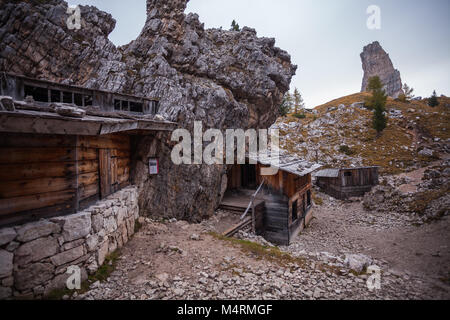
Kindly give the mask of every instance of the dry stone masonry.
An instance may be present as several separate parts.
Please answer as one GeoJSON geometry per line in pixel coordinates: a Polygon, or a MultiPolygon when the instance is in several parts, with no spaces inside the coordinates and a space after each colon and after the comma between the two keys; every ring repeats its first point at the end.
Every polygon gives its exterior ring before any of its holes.
{"type": "Polygon", "coordinates": [[[364,47],[361,57],[364,73],[364,75],[361,92],[366,91],[370,77],[379,76],[383,84],[384,84],[387,95],[396,99],[400,94],[404,93],[402,89],[402,82],[400,72],[394,68],[393,64],[389,56],[377,41],[364,47]]]}
{"type": "Polygon", "coordinates": [[[49,294],[55,289],[60,289],[66,287],[66,280],[71,275],[66,273],[69,266],[77,265],[81,268],[82,279],[86,281],[88,274],[94,274],[104,262],[106,257],[117,249],[123,247],[135,232],[135,222],[139,215],[137,187],[129,187],[120,191],[82,212],[68,216],[46,219],[11,228],[0,229],[0,299],[5,299],[13,296],[17,298],[38,298],[49,294]]]}

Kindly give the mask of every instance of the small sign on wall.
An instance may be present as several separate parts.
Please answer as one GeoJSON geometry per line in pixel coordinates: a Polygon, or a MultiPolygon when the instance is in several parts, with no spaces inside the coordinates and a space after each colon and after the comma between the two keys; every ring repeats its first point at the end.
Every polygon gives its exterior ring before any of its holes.
{"type": "Polygon", "coordinates": [[[159,174],[159,159],[152,158],[150,159],[149,160],[149,174],[151,175],[155,175],[159,174]]]}

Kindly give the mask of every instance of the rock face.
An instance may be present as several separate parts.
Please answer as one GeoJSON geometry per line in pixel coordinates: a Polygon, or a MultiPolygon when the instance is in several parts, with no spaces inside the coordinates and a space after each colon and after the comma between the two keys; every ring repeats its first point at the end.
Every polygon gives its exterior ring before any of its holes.
{"type": "Polygon", "coordinates": [[[361,92],[366,91],[369,79],[374,76],[379,76],[383,84],[384,84],[387,95],[396,98],[403,93],[400,72],[394,68],[393,64],[389,56],[377,41],[365,46],[361,55],[364,74],[361,92]]]}
{"type": "MultiPolygon", "coordinates": [[[[178,122],[181,127],[191,130],[195,120],[202,121],[204,130],[211,128],[224,130],[228,128],[267,128],[275,122],[283,95],[289,88],[290,81],[296,70],[296,66],[292,65],[289,54],[274,46],[276,40],[269,38],[257,38],[255,29],[245,28],[240,32],[233,32],[216,29],[205,30],[196,14],[183,14],[188,0],[147,0],[147,20],[139,37],[126,46],[117,48],[107,38],[116,23],[110,15],[89,6],[81,6],[81,30],[69,30],[66,24],[68,16],[66,3],[60,0],[19,2],[8,0],[3,2],[0,11],[0,69],[20,74],[99,89],[160,98],[160,114],[169,120],[178,122]]],[[[155,216],[175,217],[180,219],[199,220],[212,214],[220,199],[220,191],[226,166],[176,166],[171,161],[167,136],[158,135],[137,141],[137,151],[134,160],[133,181],[140,189],[139,203],[142,212],[155,216]],[[160,158],[160,175],[148,177],[147,159],[155,156],[160,158]]]]}

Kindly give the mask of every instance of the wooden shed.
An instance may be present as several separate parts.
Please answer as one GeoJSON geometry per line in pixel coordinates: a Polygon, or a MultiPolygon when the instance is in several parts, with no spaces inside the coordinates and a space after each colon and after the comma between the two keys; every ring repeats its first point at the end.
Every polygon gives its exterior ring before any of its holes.
{"type": "Polygon", "coordinates": [[[319,168],[319,165],[310,163],[288,155],[282,155],[276,158],[265,155],[254,157],[248,157],[258,164],[233,165],[228,172],[228,189],[221,206],[225,209],[236,208],[245,209],[250,202],[254,199],[256,211],[253,215],[256,233],[262,235],[270,242],[281,245],[289,245],[292,241],[309,223],[312,218],[312,209],[313,205],[311,189],[311,172],[319,168]],[[271,165],[279,169],[275,175],[265,176],[261,174],[262,168],[266,168],[271,165]]]}
{"type": "Polygon", "coordinates": [[[370,191],[375,186],[379,184],[379,175],[378,173],[379,167],[375,166],[370,167],[347,168],[341,169],[326,169],[315,173],[313,177],[316,177],[316,184],[326,193],[338,199],[346,199],[352,197],[359,197],[370,191]]]}
{"type": "Polygon", "coordinates": [[[129,185],[130,181],[132,143],[135,136],[150,134],[160,131],[172,131],[175,127],[175,123],[138,118],[130,118],[97,116],[91,113],[79,118],[58,115],[52,108],[39,106],[35,104],[15,101],[15,111],[0,111],[0,226],[13,225],[39,219],[75,213],[129,185]]]}
{"type": "Polygon", "coordinates": [[[12,97],[15,101],[23,101],[27,96],[31,96],[37,104],[60,103],[72,104],[79,107],[86,108],[94,107],[102,111],[109,112],[120,111],[135,115],[152,114],[154,115],[158,113],[160,99],[134,96],[122,93],[91,89],[78,86],[74,86],[43,80],[30,78],[25,76],[2,72],[0,75],[0,95],[12,97]]]}

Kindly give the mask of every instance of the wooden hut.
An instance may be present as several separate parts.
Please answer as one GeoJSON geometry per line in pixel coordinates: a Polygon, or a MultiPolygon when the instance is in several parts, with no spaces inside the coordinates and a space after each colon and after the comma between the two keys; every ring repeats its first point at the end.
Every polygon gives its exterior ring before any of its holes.
{"type": "MultiPolygon", "coordinates": [[[[13,225],[39,219],[75,213],[114,193],[130,184],[131,159],[133,139],[137,136],[154,134],[160,131],[172,131],[176,125],[172,122],[151,120],[141,117],[126,117],[98,115],[92,112],[87,115],[74,117],[58,114],[53,106],[43,104],[9,100],[2,96],[2,100],[10,105],[8,109],[0,111],[0,226],[13,225]]],[[[65,90],[70,93],[70,87],[65,86],[65,90]]]]}
{"type": "Polygon", "coordinates": [[[310,163],[288,155],[282,155],[276,158],[265,155],[248,158],[257,164],[233,165],[228,172],[228,189],[221,206],[224,209],[239,208],[243,211],[254,198],[253,209],[257,211],[253,216],[256,233],[262,235],[270,242],[281,245],[289,245],[292,241],[309,223],[312,218],[312,209],[313,205],[311,189],[311,172],[319,168],[319,165],[310,163]],[[274,175],[264,177],[261,170],[271,165],[279,171],[274,175]],[[254,195],[259,185],[260,191],[254,195]]]}
{"type": "Polygon", "coordinates": [[[96,108],[101,111],[110,112],[126,112],[134,115],[157,114],[159,107],[159,99],[155,98],[139,97],[121,93],[90,89],[78,86],[73,86],[44,80],[40,80],[9,73],[0,73],[0,95],[12,97],[15,101],[23,101],[27,96],[31,96],[37,104],[47,103],[65,103],[84,108],[96,108]]]}
{"type": "Polygon", "coordinates": [[[328,169],[322,170],[314,174],[316,178],[316,184],[326,193],[338,199],[346,199],[352,197],[360,197],[377,185],[379,177],[378,172],[379,167],[374,166],[372,167],[363,167],[339,169],[328,169]]]}

